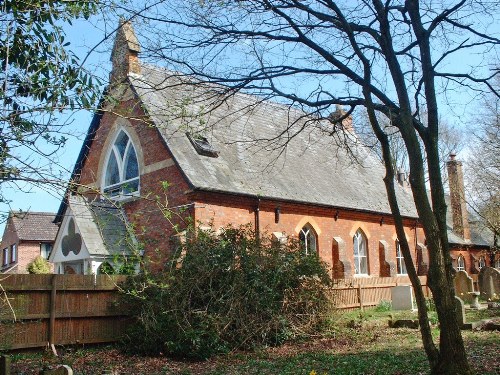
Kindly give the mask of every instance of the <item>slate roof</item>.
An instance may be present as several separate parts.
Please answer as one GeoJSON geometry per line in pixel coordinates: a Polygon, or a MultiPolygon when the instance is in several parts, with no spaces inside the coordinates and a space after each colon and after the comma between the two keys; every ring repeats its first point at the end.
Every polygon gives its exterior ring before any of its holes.
{"type": "MultiPolygon", "coordinates": [[[[141,75],[129,75],[130,82],[173,155],[175,160],[193,189],[244,195],[386,214],[391,214],[383,181],[384,167],[356,137],[337,133],[337,137],[326,135],[332,129],[332,123],[313,121],[302,112],[284,105],[262,100],[256,97],[239,93],[227,97],[223,96],[224,87],[211,84],[201,84],[187,77],[156,67],[142,66],[141,75]],[[185,133],[204,136],[214,150],[218,151],[218,158],[198,154],[185,133]]],[[[411,195],[397,184],[397,193],[402,214],[408,217],[417,217],[411,195]]]]}
{"type": "Polygon", "coordinates": [[[130,243],[133,239],[131,238],[127,229],[127,222],[124,214],[122,210],[109,202],[100,200],[88,201],[84,198],[75,196],[69,197],[69,206],[74,216],[74,219],[87,248],[91,256],[111,256],[116,254],[127,255],[132,254],[130,243]]]}
{"type": "Polygon", "coordinates": [[[19,211],[11,211],[9,217],[12,221],[13,227],[16,232],[20,240],[29,241],[38,241],[53,242],[57,234],[58,226],[53,223],[55,215],[55,213],[47,212],[35,212],[29,211],[25,212],[19,211]]]}

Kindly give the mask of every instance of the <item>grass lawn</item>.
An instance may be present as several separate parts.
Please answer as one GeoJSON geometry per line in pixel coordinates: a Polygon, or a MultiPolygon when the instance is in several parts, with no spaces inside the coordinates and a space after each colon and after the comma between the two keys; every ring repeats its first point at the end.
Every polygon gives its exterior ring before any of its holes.
{"type": "MultiPolygon", "coordinates": [[[[58,363],[71,365],[76,375],[119,374],[204,374],[208,375],[237,374],[291,375],[355,374],[412,374],[428,374],[428,367],[418,330],[405,328],[393,329],[388,327],[389,312],[378,312],[374,310],[369,310],[364,313],[354,312],[333,317],[330,331],[322,336],[288,344],[275,348],[270,348],[256,352],[239,352],[217,357],[204,362],[190,362],[159,357],[154,358],[122,355],[114,346],[86,348],[80,347],[60,348],[60,357],[55,357],[49,353],[20,353],[12,355],[12,374],[38,374],[39,370],[58,363]]],[[[471,365],[478,374],[500,374],[500,331],[462,331],[471,365]]],[[[479,312],[468,312],[467,319],[471,321],[488,318],[500,319],[500,311],[484,310],[479,312]]],[[[416,314],[408,313],[393,314],[395,318],[416,318],[416,314]]],[[[436,326],[434,332],[437,337],[440,333],[436,326]]]]}

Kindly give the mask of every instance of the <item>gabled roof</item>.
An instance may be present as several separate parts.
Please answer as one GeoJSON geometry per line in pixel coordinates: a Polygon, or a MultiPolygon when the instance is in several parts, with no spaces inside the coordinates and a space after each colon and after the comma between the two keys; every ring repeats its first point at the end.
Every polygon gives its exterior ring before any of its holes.
{"type": "MultiPolygon", "coordinates": [[[[304,112],[238,92],[228,97],[223,95],[224,87],[211,84],[205,84],[167,70],[142,65],[140,75],[129,75],[130,82],[151,119],[165,141],[175,160],[193,189],[251,196],[386,214],[390,214],[383,177],[385,173],[383,165],[374,157],[369,149],[362,145],[355,135],[347,135],[342,132],[335,137],[327,135],[332,128],[332,123],[313,121],[304,112]],[[207,156],[199,153],[186,133],[195,138],[201,135],[218,155],[207,156]]],[[[408,217],[417,217],[411,195],[397,184],[397,193],[402,214],[408,217]]]]}
{"type": "Polygon", "coordinates": [[[55,214],[50,212],[14,211],[10,211],[9,218],[12,222],[12,228],[17,234],[20,240],[29,241],[42,241],[51,242],[55,240],[58,228],[53,222],[55,214]]]}
{"type": "Polygon", "coordinates": [[[79,231],[91,256],[111,256],[116,254],[121,255],[128,255],[132,254],[131,245],[132,238],[127,230],[127,223],[122,209],[106,201],[99,200],[89,201],[83,197],[71,196],[69,199],[69,208],[70,208],[79,231]]]}

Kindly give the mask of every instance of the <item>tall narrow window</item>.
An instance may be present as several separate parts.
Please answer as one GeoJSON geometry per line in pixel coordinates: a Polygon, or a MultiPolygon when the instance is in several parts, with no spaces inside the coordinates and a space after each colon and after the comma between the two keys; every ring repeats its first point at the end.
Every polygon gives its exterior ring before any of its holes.
{"type": "Polygon", "coordinates": [[[306,224],[301,230],[299,234],[299,239],[302,245],[306,255],[317,254],[317,240],[316,233],[313,228],[310,224],[306,224]]]}
{"type": "Polygon", "coordinates": [[[13,263],[17,261],[17,244],[12,244],[11,247],[10,262],[13,263]]]}
{"type": "Polygon", "coordinates": [[[397,274],[402,275],[407,275],[407,271],[400,245],[399,241],[396,241],[396,250],[397,270],[397,274]]]}
{"type": "Polygon", "coordinates": [[[5,266],[9,263],[9,252],[8,248],[4,248],[3,251],[3,258],[2,265],[5,266]]]}
{"type": "Polygon", "coordinates": [[[125,131],[121,130],[116,139],[111,149],[105,170],[104,181],[104,192],[107,196],[117,198],[133,195],[139,191],[139,167],[136,152],[130,138],[125,131]]]}
{"type": "Polygon", "coordinates": [[[479,268],[480,269],[484,268],[486,265],[486,260],[484,256],[480,256],[478,264],[479,268]]]}
{"type": "Polygon", "coordinates": [[[459,255],[457,259],[457,271],[465,271],[465,260],[463,256],[461,255],[459,255]]]}
{"type": "Polygon", "coordinates": [[[358,230],[353,237],[354,257],[355,274],[360,275],[367,275],[368,273],[367,245],[367,241],[364,233],[360,230],[358,230]]]}

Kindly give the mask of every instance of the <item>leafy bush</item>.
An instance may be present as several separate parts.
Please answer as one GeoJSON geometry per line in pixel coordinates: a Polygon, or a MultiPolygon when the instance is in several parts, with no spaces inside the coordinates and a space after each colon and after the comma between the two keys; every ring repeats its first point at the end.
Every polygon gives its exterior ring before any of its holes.
{"type": "Polygon", "coordinates": [[[50,265],[48,261],[44,258],[41,256],[37,256],[34,260],[27,265],[27,269],[28,273],[33,274],[49,274],[51,271],[50,265]]]}
{"type": "Polygon", "coordinates": [[[187,238],[166,266],[164,272],[152,275],[146,274],[129,278],[124,288],[123,308],[127,308],[135,317],[137,322],[127,333],[124,347],[146,354],[164,354],[195,358],[206,358],[214,354],[241,348],[254,348],[266,345],[277,345],[288,339],[314,332],[328,304],[326,289],[330,280],[325,266],[317,256],[305,255],[297,241],[290,241],[286,246],[266,238],[257,238],[249,226],[237,228],[225,227],[218,236],[212,231],[199,231],[187,238]]]}
{"type": "Polygon", "coordinates": [[[392,302],[390,301],[385,300],[381,300],[378,304],[375,309],[375,311],[380,312],[384,312],[391,311],[392,309],[392,302]]]}

